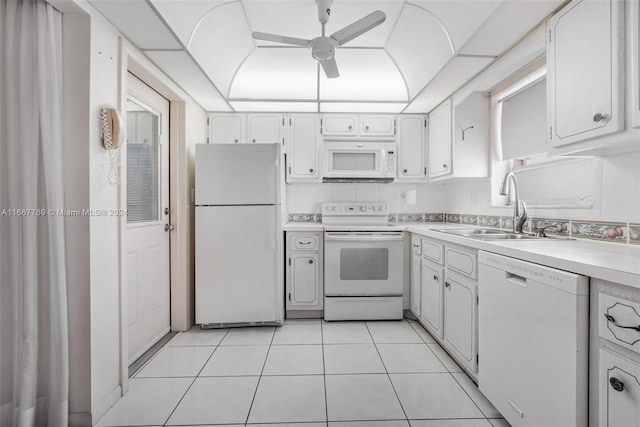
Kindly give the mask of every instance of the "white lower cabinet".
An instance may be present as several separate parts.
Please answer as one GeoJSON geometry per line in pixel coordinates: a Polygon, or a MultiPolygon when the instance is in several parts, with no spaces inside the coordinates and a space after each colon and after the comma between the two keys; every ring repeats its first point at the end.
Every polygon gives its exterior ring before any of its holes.
{"type": "Polygon", "coordinates": [[[477,283],[472,280],[466,279],[447,270],[445,284],[444,297],[445,329],[444,338],[448,349],[456,355],[458,360],[473,372],[477,372],[476,362],[477,350],[477,283]]]}
{"type": "Polygon", "coordinates": [[[322,252],[322,234],[318,232],[287,232],[286,304],[287,310],[323,310],[323,275],[322,252]]]}
{"type": "Polygon", "coordinates": [[[600,412],[599,427],[623,427],[640,425],[640,365],[606,349],[601,348],[599,353],[599,382],[600,412]]]}
{"type": "MultiPolygon", "coordinates": [[[[417,266],[415,244],[412,244],[413,249],[411,285],[412,283],[411,304],[412,310],[416,315],[416,300],[419,296],[419,321],[425,328],[473,378],[477,380],[478,364],[477,342],[478,332],[477,309],[477,250],[449,244],[433,239],[423,237],[420,246],[422,255],[419,270],[417,266]],[[412,289],[419,281],[420,285],[419,292],[412,289]]],[[[411,236],[414,243],[419,236],[415,234],[411,236]]]]}
{"type": "Polygon", "coordinates": [[[640,426],[640,328],[640,289],[630,287],[598,279],[592,277],[591,282],[590,327],[591,331],[590,352],[590,427],[617,427],[640,426]]]}
{"type": "Polygon", "coordinates": [[[433,335],[441,339],[444,337],[443,319],[443,285],[444,273],[442,267],[435,264],[425,259],[422,259],[421,266],[421,314],[420,319],[424,327],[433,335]]]}
{"type": "Polygon", "coordinates": [[[411,283],[410,292],[410,298],[411,302],[410,307],[411,312],[417,317],[419,318],[421,314],[421,284],[420,280],[421,274],[420,275],[421,263],[421,255],[413,252],[412,257],[411,283]]]}

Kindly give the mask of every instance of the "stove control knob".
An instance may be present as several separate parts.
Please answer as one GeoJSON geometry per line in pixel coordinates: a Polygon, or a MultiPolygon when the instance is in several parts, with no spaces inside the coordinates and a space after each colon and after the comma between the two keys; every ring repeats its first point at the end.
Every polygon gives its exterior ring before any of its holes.
{"type": "Polygon", "coordinates": [[[366,206],[361,206],[360,209],[360,211],[364,211],[362,212],[366,211],[366,206]]]}

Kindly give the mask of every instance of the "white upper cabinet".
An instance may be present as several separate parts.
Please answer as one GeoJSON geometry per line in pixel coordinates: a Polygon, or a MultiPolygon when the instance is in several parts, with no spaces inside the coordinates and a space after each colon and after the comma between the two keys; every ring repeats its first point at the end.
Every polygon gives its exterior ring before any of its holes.
{"type": "Polygon", "coordinates": [[[248,123],[248,143],[283,143],[283,136],[284,120],[282,114],[250,114],[247,119],[248,123]]]}
{"type": "Polygon", "coordinates": [[[244,126],[245,118],[243,115],[229,114],[222,114],[220,115],[212,115],[209,120],[210,132],[210,143],[240,143],[244,142],[244,126]]]}
{"type": "Polygon", "coordinates": [[[357,136],[358,132],[357,125],[357,115],[324,115],[322,119],[322,134],[328,136],[357,136]]]}
{"type": "Polygon", "coordinates": [[[358,137],[362,139],[371,138],[375,139],[383,137],[387,139],[395,138],[397,132],[396,127],[396,119],[394,115],[387,115],[373,114],[369,115],[347,114],[323,114],[322,121],[321,132],[324,138],[330,139],[358,137]]]}
{"type": "Polygon", "coordinates": [[[399,154],[398,175],[398,180],[415,180],[420,181],[424,180],[426,172],[425,161],[426,156],[425,154],[426,148],[424,139],[426,128],[426,118],[422,115],[401,115],[398,119],[398,132],[399,136],[398,149],[399,154]]]}
{"type": "Polygon", "coordinates": [[[428,151],[429,165],[429,178],[435,178],[451,174],[452,170],[452,103],[451,99],[447,99],[444,103],[432,110],[429,115],[428,151]]]}
{"type": "Polygon", "coordinates": [[[623,130],[624,128],[623,89],[624,85],[623,72],[624,61],[623,52],[623,11],[625,2],[614,0],[588,1],[583,0],[572,2],[551,18],[547,25],[547,67],[548,121],[551,147],[557,147],[623,130]]]}
{"type": "Polygon", "coordinates": [[[292,114],[289,123],[289,136],[287,140],[287,182],[319,182],[321,177],[320,170],[320,157],[318,154],[320,134],[319,133],[319,119],[317,115],[313,114],[292,114]]]}
{"type": "Polygon", "coordinates": [[[396,119],[392,116],[360,116],[360,136],[375,136],[377,137],[386,136],[390,137],[396,135],[396,119]]]}

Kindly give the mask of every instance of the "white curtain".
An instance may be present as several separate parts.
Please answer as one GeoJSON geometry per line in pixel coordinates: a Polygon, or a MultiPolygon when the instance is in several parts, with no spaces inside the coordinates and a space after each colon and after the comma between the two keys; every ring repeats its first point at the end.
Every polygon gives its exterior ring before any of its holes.
{"type": "Polygon", "coordinates": [[[43,0],[0,0],[0,350],[0,426],[67,426],[68,400],[68,343],[63,218],[55,215],[55,210],[63,207],[61,106],[60,90],[61,14],[43,0]]]}

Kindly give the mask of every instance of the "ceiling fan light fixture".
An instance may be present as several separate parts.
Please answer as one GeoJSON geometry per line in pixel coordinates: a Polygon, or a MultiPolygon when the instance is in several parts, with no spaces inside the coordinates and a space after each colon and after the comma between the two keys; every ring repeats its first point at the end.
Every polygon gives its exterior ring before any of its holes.
{"type": "Polygon", "coordinates": [[[312,40],[311,39],[310,46],[313,59],[324,61],[331,59],[335,56],[336,48],[338,44],[337,41],[329,37],[319,37],[312,40]]]}

